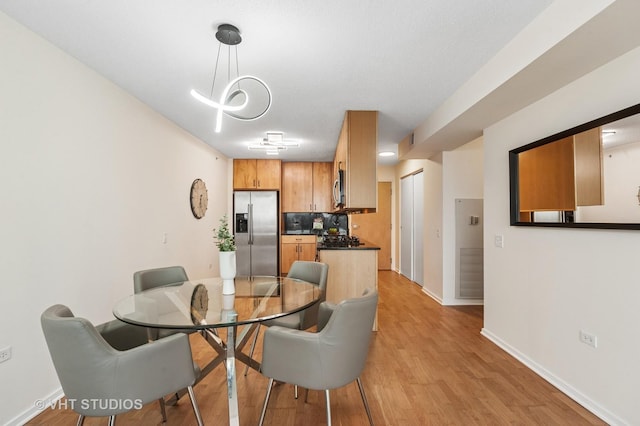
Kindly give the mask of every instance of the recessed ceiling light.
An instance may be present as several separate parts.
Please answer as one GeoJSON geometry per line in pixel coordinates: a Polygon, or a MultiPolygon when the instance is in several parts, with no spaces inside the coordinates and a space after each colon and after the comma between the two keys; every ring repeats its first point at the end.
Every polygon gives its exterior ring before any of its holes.
{"type": "Polygon", "coordinates": [[[395,153],[391,151],[383,151],[378,154],[381,157],[386,157],[395,156],[395,153]]]}

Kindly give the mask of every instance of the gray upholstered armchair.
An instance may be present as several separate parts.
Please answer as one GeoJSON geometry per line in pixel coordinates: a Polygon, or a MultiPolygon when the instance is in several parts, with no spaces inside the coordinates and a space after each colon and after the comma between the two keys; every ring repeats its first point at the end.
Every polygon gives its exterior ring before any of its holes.
{"type": "Polygon", "coordinates": [[[72,409],[81,415],[77,424],[82,425],[85,416],[110,416],[110,425],[115,423],[115,415],[134,409],[187,387],[198,424],[203,425],[192,387],[198,373],[194,368],[188,336],[179,334],[129,349],[120,351],[111,346],[88,320],[74,316],[70,309],[63,305],[53,305],[41,314],[41,324],[53,363],[67,399],[73,401],[72,409]]]}
{"type": "Polygon", "coordinates": [[[135,272],[133,276],[134,280],[134,292],[139,293],[145,290],[161,286],[182,284],[184,281],[188,281],[188,277],[183,267],[181,266],[172,266],[168,267],[165,267],[149,269],[135,272]]]}
{"type": "MultiPolygon", "coordinates": [[[[137,271],[133,273],[134,286],[134,293],[139,293],[143,291],[163,286],[180,285],[184,282],[189,280],[185,270],[182,266],[170,266],[137,271]]],[[[194,330],[166,329],[149,328],[147,332],[150,339],[155,340],[178,333],[184,333],[189,334],[194,333],[194,330]]]]}
{"type": "MultiPolygon", "coordinates": [[[[269,326],[279,326],[294,329],[305,330],[317,324],[319,307],[321,303],[325,301],[325,297],[328,274],[328,265],[324,263],[309,261],[294,261],[288,273],[287,277],[301,280],[315,284],[322,290],[322,295],[318,302],[306,309],[286,316],[263,322],[262,325],[269,326]]],[[[254,350],[260,329],[256,330],[251,347],[249,356],[253,357],[254,350]]],[[[247,375],[248,369],[247,365],[244,375],[247,375]]]]}
{"type": "Polygon", "coordinates": [[[318,321],[318,334],[275,326],[269,328],[265,333],[263,348],[262,373],[269,378],[269,382],[259,424],[263,424],[270,395],[274,381],[284,382],[315,390],[325,390],[327,418],[327,424],[331,425],[331,418],[329,390],[341,387],[355,380],[358,384],[370,424],[374,424],[360,376],[366,362],[378,300],[378,293],[374,290],[366,290],[362,297],[345,300],[336,305],[325,302],[321,304],[318,321]]]}

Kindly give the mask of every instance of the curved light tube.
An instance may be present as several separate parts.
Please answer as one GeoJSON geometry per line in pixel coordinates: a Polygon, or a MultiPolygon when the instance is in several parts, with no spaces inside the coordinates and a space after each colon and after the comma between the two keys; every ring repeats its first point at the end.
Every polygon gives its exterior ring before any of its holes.
{"type": "Polygon", "coordinates": [[[219,102],[214,101],[192,89],[190,93],[194,98],[208,106],[217,109],[215,132],[218,133],[221,131],[222,115],[224,113],[231,117],[239,120],[248,121],[254,120],[263,116],[270,108],[272,101],[272,94],[265,82],[254,76],[247,75],[240,76],[230,81],[225,87],[221,94],[219,102]],[[240,89],[235,90],[229,93],[234,85],[242,80],[254,80],[263,86],[267,92],[268,98],[267,106],[263,111],[256,115],[251,117],[246,117],[234,113],[245,108],[249,101],[249,95],[244,90],[240,89]],[[245,99],[241,105],[237,106],[228,105],[229,102],[239,95],[243,95],[245,99]]]}

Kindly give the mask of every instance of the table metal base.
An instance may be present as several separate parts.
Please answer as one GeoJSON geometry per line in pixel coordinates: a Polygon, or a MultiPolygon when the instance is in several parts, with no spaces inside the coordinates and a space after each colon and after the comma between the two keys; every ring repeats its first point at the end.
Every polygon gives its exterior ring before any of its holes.
{"type": "MultiPolygon", "coordinates": [[[[224,363],[226,369],[227,395],[229,410],[229,424],[235,426],[239,426],[239,415],[237,395],[236,370],[236,359],[256,371],[260,371],[261,364],[249,356],[243,353],[242,350],[249,341],[254,333],[258,331],[260,323],[253,323],[245,326],[236,338],[237,326],[227,327],[227,335],[226,342],[221,339],[213,329],[204,329],[200,333],[210,346],[217,352],[217,356],[201,369],[201,373],[194,385],[198,383],[203,379],[220,364],[224,363]]],[[[175,394],[165,402],[171,406],[176,403],[178,399],[186,393],[188,389],[183,389],[175,394]]]]}

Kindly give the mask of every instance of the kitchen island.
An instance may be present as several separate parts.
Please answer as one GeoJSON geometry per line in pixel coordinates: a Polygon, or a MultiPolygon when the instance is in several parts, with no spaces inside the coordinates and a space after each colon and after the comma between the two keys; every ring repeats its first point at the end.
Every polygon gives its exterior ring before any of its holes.
{"type": "MultiPolygon", "coordinates": [[[[335,246],[330,246],[318,243],[317,247],[318,253],[318,260],[329,265],[326,296],[326,300],[332,303],[338,303],[342,300],[360,296],[367,287],[377,289],[378,281],[378,252],[380,248],[362,240],[359,245],[335,246]]],[[[377,313],[373,330],[378,331],[377,313]]]]}

